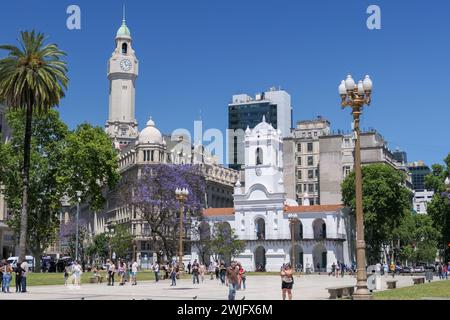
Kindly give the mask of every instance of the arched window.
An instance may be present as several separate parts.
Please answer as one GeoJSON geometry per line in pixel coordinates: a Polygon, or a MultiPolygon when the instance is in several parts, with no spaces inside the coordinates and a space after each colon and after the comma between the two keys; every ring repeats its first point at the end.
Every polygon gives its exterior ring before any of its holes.
{"type": "Polygon", "coordinates": [[[261,148],[257,148],[256,151],[256,165],[262,165],[263,163],[263,153],[261,148]]]}
{"type": "Polygon", "coordinates": [[[143,150],[143,160],[144,162],[147,161],[146,158],[147,160],[146,156],[146,152],[147,151],[143,150]]]}
{"type": "Polygon", "coordinates": [[[124,43],[122,45],[122,54],[127,54],[127,45],[128,44],[124,43]]]}

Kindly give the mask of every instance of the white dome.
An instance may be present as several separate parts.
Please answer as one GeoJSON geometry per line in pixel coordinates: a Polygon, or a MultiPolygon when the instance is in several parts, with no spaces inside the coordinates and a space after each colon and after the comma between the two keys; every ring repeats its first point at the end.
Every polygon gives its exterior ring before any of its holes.
{"type": "Polygon", "coordinates": [[[161,132],[155,127],[155,122],[150,118],[148,122],[147,121],[147,126],[140,132],[139,136],[139,140],[138,140],[140,144],[160,144],[164,142],[163,139],[161,132]]]}

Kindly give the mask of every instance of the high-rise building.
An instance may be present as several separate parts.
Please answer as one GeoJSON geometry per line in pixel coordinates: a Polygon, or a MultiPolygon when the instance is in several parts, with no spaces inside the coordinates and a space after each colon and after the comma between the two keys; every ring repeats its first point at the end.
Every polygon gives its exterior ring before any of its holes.
{"type": "Polygon", "coordinates": [[[405,151],[401,151],[398,147],[392,154],[393,154],[393,158],[398,162],[406,164],[408,163],[407,158],[407,153],[405,151]]]}
{"type": "Polygon", "coordinates": [[[422,161],[416,161],[414,162],[408,163],[407,167],[412,177],[412,182],[414,191],[413,202],[413,208],[417,213],[422,214],[427,214],[427,207],[429,203],[433,199],[434,191],[426,189],[425,182],[425,176],[431,173],[430,168],[422,161]]]}
{"type": "Polygon", "coordinates": [[[132,46],[132,40],[130,31],[126,24],[124,16],[122,24],[117,32],[115,40],[117,46],[108,62],[107,74],[110,83],[109,90],[109,116],[106,124],[105,129],[109,136],[118,143],[121,148],[127,145],[138,137],[138,124],[135,118],[135,91],[136,81],[138,74],[138,68],[139,64],[132,46]]]}
{"type": "MultiPolygon", "coordinates": [[[[341,184],[345,178],[354,169],[354,140],[352,135],[337,134],[339,135],[332,135],[322,136],[319,138],[320,150],[319,170],[320,174],[320,200],[322,205],[340,203],[342,202],[341,184]]],[[[362,165],[377,163],[384,163],[389,165],[398,170],[405,172],[407,178],[405,186],[412,191],[411,177],[408,173],[406,164],[398,162],[394,159],[392,152],[388,149],[387,144],[383,137],[374,130],[360,133],[361,145],[361,161],[362,165]]]]}
{"type": "Polygon", "coordinates": [[[292,115],[291,96],[285,91],[280,89],[272,88],[269,91],[258,94],[253,98],[245,94],[233,95],[232,101],[228,106],[228,129],[230,130],[228,136],[228,161],[230,168],[236,169],[240,169],[244,162],[244,131],[248,128],[252,129],[259,123],[264,116],[266,121],[272,125],[275,129],[280,130],[283,137],[289,136],[292,128],[292,115]]]}
{"type": "Polygon", "coordinates": [[[416,162],[409,163],[408,165],[408,169],[411,173],[412,177],[413,190],[425,190],[425,176],[431,173],[431,171],[429,167],[422,161],[414,161],[416,162]]]}
{"type": "Polygon", "coordinates": [[[320,204],[319,179],[319,174],[320,148],[319,137],[330,134],[330,122],[320,116],[316,119],[312,120],[297,121],[297,127],[292,131],[292,136],[284,139],[284,178],[287,197],[301,203],[308,199],[311,205],[315,205],[320,204]]]}

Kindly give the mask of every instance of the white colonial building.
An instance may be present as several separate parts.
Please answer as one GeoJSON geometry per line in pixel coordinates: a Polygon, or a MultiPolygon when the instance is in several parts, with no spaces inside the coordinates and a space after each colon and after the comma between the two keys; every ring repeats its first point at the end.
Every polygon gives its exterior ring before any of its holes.
{"type": "MultiPolygon", "coordinates": [[[[333,262],[342,261],[349,266],[354,261],[353,252],[353,243],[351,233],[351,221],[348,211],[341,205],[309,205],[308,194],[303,195],[304,201],[300,207],[294,200],[287,199],[284,187],[283,174],[283,142],[281,132],[275,129],[264,120],[252,130],[247,129],[245,136],[245,181],[237,181],[234,190],[234,208],[212,208],[205,210],[204,215],[209,226],[209,230],[213,230],[213,225],[218,222],[226,222],[239,238],[245,241],[245,250],[235,259],[241,262],[246,270],[254,270],[279,271],[283,263],[292,262],[292,252],[295,256],[294,261],[296,265],[301,265],[304,271],[329,271],[333,262]],[[292,232],[294,240],[294,250],[292,246],[292,232]]],[[[193,248],[191,259],[199,259],[198,251],[193,248]]]]}

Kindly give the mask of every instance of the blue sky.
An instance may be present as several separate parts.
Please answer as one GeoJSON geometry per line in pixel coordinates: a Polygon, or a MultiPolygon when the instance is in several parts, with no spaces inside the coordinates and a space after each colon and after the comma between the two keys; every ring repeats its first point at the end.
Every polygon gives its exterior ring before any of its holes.
{"type": "Polygon", "coordinates": [[[85,1],[85,0],[3,1],[0,23],[0,43],[15,43],[21,30],[35,29],[45,33],[67,53],[70,81],[69,90],[59,109],[63,118],[72,128],[84,121],[103,126],[108,115],[108,81],[106,77],[106,64],[113,50],[115,34],[121,23],[123,2],[127,9],[127,24],[131,31],[137,56],[140,61],[140,74],[137,85],[136,115],[141,129],[151,115],[162,132],[169,133],[178,127],[193,130],[193,122],[202,114],[204,129],[213,128],[225,129],[227,125],[227,106],[233,94],[246,93],[253,95],[274,86],[280,86],[291,94],[294,108],[294,121],[314,118],[319,114],[331,121],[333,129],[350,129],[351,117],[348,110],[341,110],[337,90],[340,81],[350,72],[357,78],[369,73],[374,81],[373,103],[363,114],[362,126],[376,128],[395,150],[397,146],[408,152],[409,161],[422,159],[429,164],[441,162],[450,150],[450,109],[448,96],[450,84],[450,1],[446,0],[370,0],[277,1],[257,0],[179,0],[151,1],[133,0],[85,1]],[[66,9],[72,3],[81,7],[81,30],[67,30],[66,25],[66,9]],[[373,3],[381,7],[381,30],[368,30],[366,8],[373,3]]]}

